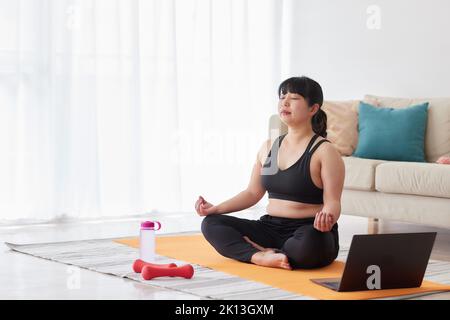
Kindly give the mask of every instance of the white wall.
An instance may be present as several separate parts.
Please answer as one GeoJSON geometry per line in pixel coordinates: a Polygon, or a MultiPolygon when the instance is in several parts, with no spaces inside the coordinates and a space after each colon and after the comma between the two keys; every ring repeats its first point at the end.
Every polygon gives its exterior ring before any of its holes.
{"type": "Polygon", "coordinates": [[[307,75],[318,81],[324,89],[325,99],[342,99],[361,98],[367,93],[382,95],[413,97],[450,96],[450,0],[387,0],[383,1],[351,0],[293,0],[294,17],[293,21],[295,33],[293,37],[292,56],[292,75],[307,75]],[[370,5],[377,5],[380,9],[380,30],[368,29],[366,22],[371,15],[365,12],[370,5]]]}

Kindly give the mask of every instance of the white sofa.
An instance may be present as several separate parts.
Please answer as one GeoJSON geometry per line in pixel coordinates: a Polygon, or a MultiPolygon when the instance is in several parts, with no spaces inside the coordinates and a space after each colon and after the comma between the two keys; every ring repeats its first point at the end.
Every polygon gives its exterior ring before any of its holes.
{"type": "MultiPolygon", "coordinates": [[[[363,100],[379,107],[390,107],[399,108],[419,103],[425,101],[429,102],[428,120],[425,138],[425,152],[427,163],[389,161],[359,158],[351,156],[356,146],[354,133],[348,133],[355,130],[357,135],[357,111],[358,100],[336,102],[339,106],[338,113],[347,112],[352,108],[356,113],[356,117],[345,114],[344,122],[355,122],[342,125],[338,117],[324,109],[328,116],[328,139],[339,146],[345,165],[346,173],[342,198],[342,214],[361,216],[379,219],[389,219],[446,228],[450,228],[450,165],[438,164],[434,162],[441,156],[450,155],[450,98],[412,99],[381,97],[366,95],[363,100]]],[[[269,134],[273,139],[276,132],[280,134],[287,132],[287,128],[280,120],[279,115],[273,114],[269,122],[269,134]]]]}

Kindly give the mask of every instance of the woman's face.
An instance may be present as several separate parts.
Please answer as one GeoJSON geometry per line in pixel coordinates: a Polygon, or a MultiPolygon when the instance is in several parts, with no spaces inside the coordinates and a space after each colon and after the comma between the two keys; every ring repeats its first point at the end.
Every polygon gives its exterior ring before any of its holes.
{"type": "Polygon", "coordinates": [[[307,101],[299,94],[287,92],[286,94],[281,94],[279,98],[278,109],[279,115],[282,121],[287,124],[290,125],[303,123],[311,119],[315,112],[315,108],[309,107],[307,101]]]}

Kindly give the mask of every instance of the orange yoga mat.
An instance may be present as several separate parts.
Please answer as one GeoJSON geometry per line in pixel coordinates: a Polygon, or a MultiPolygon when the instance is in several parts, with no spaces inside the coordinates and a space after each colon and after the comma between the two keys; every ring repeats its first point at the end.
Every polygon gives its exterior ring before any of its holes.
{"type": "MultiPolygon", "coordinates": [[[[202,234],[174,236],[156,236],[156,250],[157,254],[183,261],[204,266],[219,271],[262,283],[285,290],[319,299],[357,300],[379,298],[414,294],[437,291],[450,291],[450,286],[423,280],[422,287],[416,288],[347,292],[336,292],[311,282],[311,278],[320,278],[341,277],[344,267],[344,263],[337,261],[326,267],[312,270],[286,270],[277,268],[265,267],[241,262],[221,256],[206,240],[202,234]]],[[[139,247],[139,238],[116,239],[116,242],[137,248],[139,247]]]]}

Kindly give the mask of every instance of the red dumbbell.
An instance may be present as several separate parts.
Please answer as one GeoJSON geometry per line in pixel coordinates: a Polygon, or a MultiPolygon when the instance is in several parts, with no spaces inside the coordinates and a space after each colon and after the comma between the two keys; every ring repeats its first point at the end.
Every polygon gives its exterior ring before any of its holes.
{"type": "Polygon", "coordinates": [[[177,267],[178,266],[174,263],[166,264],[158,264],[146,262],[140,259],[137,259],[133,264],[133,271],[137,273],[141,273],[143,267],[147,265],[152,266],[167,268],[177,267]]]}
{"type": "Polygon", "coordinates": [[[183,277],[189,279],[193,277],[194,271],[192,265],[188,264],[178,267],[162,267],[147,265],[144,266],[142,270],[142,276],[145,280],[149,280],[158,277],[166,276],[170,276],[183,277]]]}

